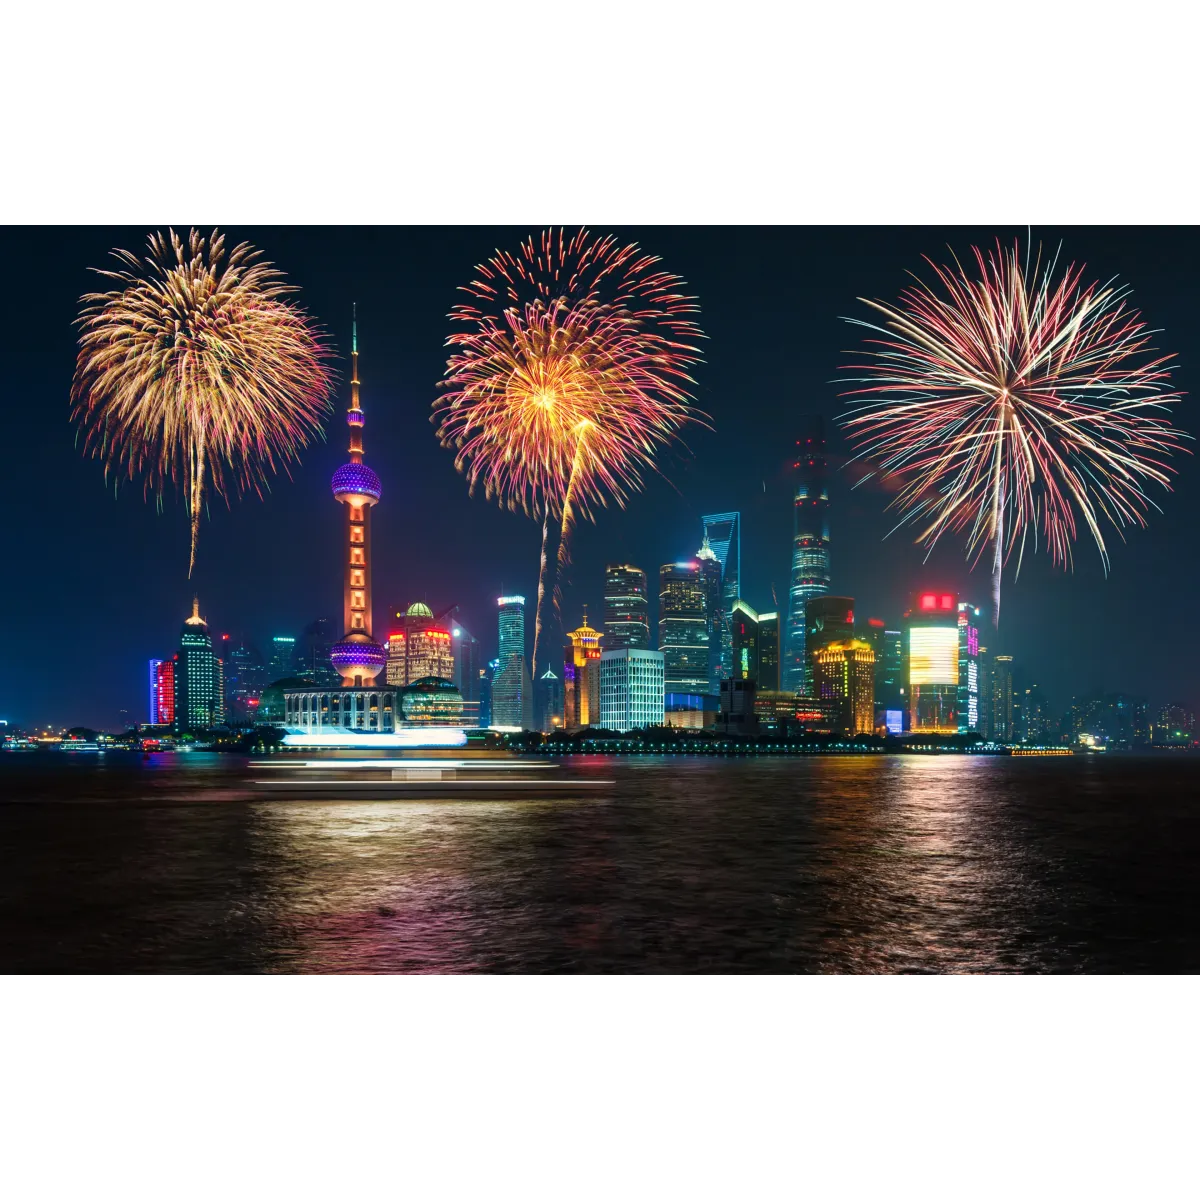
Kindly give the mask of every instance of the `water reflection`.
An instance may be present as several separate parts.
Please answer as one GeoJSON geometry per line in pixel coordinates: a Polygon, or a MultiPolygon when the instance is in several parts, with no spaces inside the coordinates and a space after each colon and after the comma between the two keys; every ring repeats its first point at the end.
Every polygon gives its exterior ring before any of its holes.
{"type": "Polygon", "coordinates": [[[901,757],[741,761],[680,758],[575,764],[615,775],[612,791],[571,800],[432,802],[250,800],[241,769],[209,762],[25,781],[16,790],[28,803],[0,804],[0,965],[10,970],[519,971],[934,971],[1195,970],[1200,964],[1196,763],[901,757]],[[88,803],[43,802],[83,794],[88,803]]]}

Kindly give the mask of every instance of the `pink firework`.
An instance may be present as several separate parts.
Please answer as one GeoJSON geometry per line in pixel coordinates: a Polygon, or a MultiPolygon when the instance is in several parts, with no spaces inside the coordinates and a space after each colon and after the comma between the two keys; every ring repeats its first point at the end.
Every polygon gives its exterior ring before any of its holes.
{"type": "Polygon", "coordinates": [[[1027,543],[1044,541],[1057,565],[1069,567],[1080,523],[1090,532],[1108,569],[1104,527],[1144,526],[1153,501],[1143,488],[1148,481],[1169,488],[1172,454],[1187,435],[1170,424],[1165,409],[1183,394],[1169,389],[1172,355],[1158,355],[1150,348],[1151,333],[1122,286],[1082,283],[1083,268],[1072,264],[1055,281],[1055,262],[1022,262],[1017,247],[1005,251],[998,243],[994,253],[974,249],[975,277],[956,260],[953,269],[930,263],[942,290],[919,281],[903,292],[898,306],[864,301],[884,316],[885,326],[853,321],[883,336],[869,341],[871,360],[858,366],[849,412],[842,418],[860,459],[868,459],[898,490],[890,507],[900,512],[900,525],[916,523],[918,542],[931,549],[945,533],[963,534],[972,565],[991,549],[995,619],[998,623],[1001,571],[1015,551],[1018,571],[1027,543]]]}

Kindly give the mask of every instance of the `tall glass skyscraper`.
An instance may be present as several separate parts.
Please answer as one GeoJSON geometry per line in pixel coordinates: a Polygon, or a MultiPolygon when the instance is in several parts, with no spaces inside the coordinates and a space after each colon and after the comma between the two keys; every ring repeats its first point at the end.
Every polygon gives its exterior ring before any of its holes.
{"type": "Polygon", "coordinates": [[[492,724],[513,728],[528,729],[532,727],[532,689],[529,668],[525,658],[525,600],[523,596],[503,596],[498,598],[499,626],[499,645],[498,666],[492,687],[492,724]]]}
{"type": "Polygon", "coordinates": [[[826,445],[823,418],[811,417],[806,420],[797,441],[796,484],[794,503],[794,531],[788,620],[784,651],[783,676],[786,689],[802,693],[808,689],[808,659],[806,654],[807,604],[810,599],[827,594],[830,588],[830,537],[828,513],[829,501],[826,477],[826,445]]]}
{"type": "Polygon", "coordinates": [[[647,587],[646,573],[638,567],[625,564],[608,564],[605,576],[604,641],[605,649],[648,649],[650,644],[647,587]]]}
{"type": "Polygon", "coordinates": [[[720,682],[732,671],[734,649],[731,640],[729,664],[723,659],[726,625],[732,632],[732,610],[726,620],[723,592],[721,562],[705,536],[696,557],[699,565],[705,595],[706,615],[706,630],[708,638],[709,693],[715,696],[720,695],[720,682]]]}
{"type": "Polygon", "coordinates": [[[660,569],[659,620],[659,648],[664,657],[665,688],[669,693],[709,693],[709,666],[705,587],[698,560],[686,562],[665,564],[660,569]]]}
{"type": "Polygon", "coordinates": [[[720,651],[720,679],[729,679],[732,673],[732,631],[731,622],[733,605],[740,595],[740,515],[737,511],[703,516],[703,536],[721,564],[722,600],[720,651]]]}

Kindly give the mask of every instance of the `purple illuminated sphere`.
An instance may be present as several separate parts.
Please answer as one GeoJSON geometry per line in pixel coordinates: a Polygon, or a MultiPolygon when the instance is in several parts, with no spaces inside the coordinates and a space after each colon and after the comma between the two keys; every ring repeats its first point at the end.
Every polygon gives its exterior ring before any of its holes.
{"type": "Polygon", "coordinates": [[[372,679],[383,671],[386,665],[387,656],[384,647],[370,639],[361,640],[341,640],[331,648],[331,660],[333,668],[342,676],[349,679],[359,674],[366,679],[372,679]]]}
{"type": "Polygon", "coordinates": [[[381,486],[379,478],[373,470],[364,464],[351,462],[343,465],[336,470],[331,480],[333,496],[340,501],[343,496],[360,496],[368,498],[373,503],[381,499],[381,486]]]}

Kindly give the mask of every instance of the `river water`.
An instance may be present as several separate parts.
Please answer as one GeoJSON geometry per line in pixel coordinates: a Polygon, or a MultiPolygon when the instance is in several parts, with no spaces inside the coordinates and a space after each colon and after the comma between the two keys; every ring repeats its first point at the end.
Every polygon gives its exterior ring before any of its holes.
{"type": "Polygon", "coordinates": [[[1200,970],[1200,756],[1039,758],[878,756],[786,759],[575,759],[565,769],[615,781],[608,791],[572,799],[457,801],[312,801],[251,799],[244,761],[217,755],[91,758],[0,755],[0,970],[67,972],[1192,972],[1200,970]]]}

